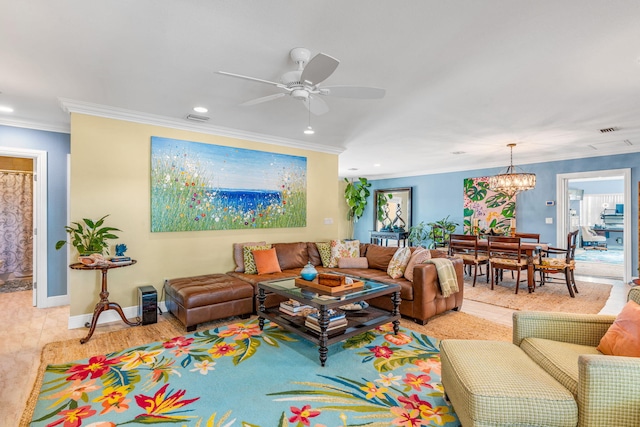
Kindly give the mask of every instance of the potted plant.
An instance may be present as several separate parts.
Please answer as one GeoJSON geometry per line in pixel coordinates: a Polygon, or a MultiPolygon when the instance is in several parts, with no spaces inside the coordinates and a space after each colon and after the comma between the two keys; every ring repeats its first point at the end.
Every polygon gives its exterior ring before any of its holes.
{"type": "Polygon", "coordinates": [[[430,238],[432,239],[436,247],[440,246],[441,247],[445,246],[451,233],[455,232],[456,228],[459,224],[451,221],[449,221],[449,214],[448,216],[438,221],[432,222],[428,224],[431,228],[430,238]]]}
{"type": "Polygon", "coordinates": [[[409,241],[419,246],[430,249],[432,245],[425,244],[430,240],[431,236],[431,231],[429,225],[421,221],[418,225],[409,227],[409,241]]]}
{"type": "MultiPolygon", "coordinates": [[[[106,215],[96,221],[85,218],[81,222],[72,222],[72,226],[65,226],[65,231],[71,235],[71,245],[75,247],[81,256],[85,255],[109,253],[107,240],[119,238],[111,232],[122,231],[116,228],[103,226],[105,218],[110,215],[106,215]]],[[[67,242],[66,240],[59,240],[54,247],[58,250],[62,248],[67,242]]]]}
{"type": "Polygon", "coordinates": [[[366,178],[361,177],[356,181],[349,181],[346,177],[345,180],[347,183],[344,194],[349,209],[347,214],[347,218],[351,223],[351,236],[353,239],[354,225],[363,214],[367,204],[367,200],[370,195],[369,189],[371,185],[366,178]]]}

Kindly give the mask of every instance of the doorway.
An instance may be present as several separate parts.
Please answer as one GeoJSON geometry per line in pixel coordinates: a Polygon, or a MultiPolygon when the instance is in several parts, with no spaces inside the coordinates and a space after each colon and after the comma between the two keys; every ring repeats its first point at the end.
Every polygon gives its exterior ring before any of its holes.
{"type": "Polygon", "coordinates": [[[5,293],[32,290],[33,284],[33,160],[29,158],[10,157],[0,156],[0,207],[0,261],[0,292],[5,293]]]}
{"type": "Polygon", "coordinates": [[[628,282],[631,277],[631,202],[630,168],[613,170],[584,172],[557,175],[557,230],[558,244],[562,245],[563,236],[576,229],[580,229],[578,250],[576,252],[576,274],[604,278],[611,278],[628,282]],[[589,237],[592,233],[595,237],[589,237]]]}
{"type": "MultiPolygon", "coordinates": [[[[0,147],[0,156],[21,159],[31,162],[32,166],[33,185],[32,200],[32,220],[31,233],[26,238],[30,239],[32,244],[31,254],[27,255],[31,261],[31,275],[33,291],[33,305],[39,307],[47,307],[47,259],[46,254],[47,240],[46,236],[47,200],[46,194],[47,182],[47,155],[46,151],[4,147],[0,147]]],[[[29,273],[29,269],[21,266],[18,275],[25,275],[29,273]]]]}

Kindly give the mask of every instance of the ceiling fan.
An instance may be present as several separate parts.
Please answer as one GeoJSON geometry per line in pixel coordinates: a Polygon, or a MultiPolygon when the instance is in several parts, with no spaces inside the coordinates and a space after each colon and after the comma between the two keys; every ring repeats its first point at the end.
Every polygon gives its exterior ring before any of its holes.
{"type": "Polygon", "coordinates": [[[321,87],[318,85],[334,73],[340,61],[324,53],[320,53],[311,58],[309,49],[299,47],[290,50],[290,57],[297,66],[296,70],[287,72],[282,75],[279,83],[271,81],[223,71],[218,71],[219,74],[267,84],[277,87],[281,92],[247,101],[240,105],[245,106],[250,106],[274,100],[288,95],[297,100],[302,101],[306,108],[313,114],[320,115],[329,111],[329,107],[320,96],[329,96],[362,99],[376,99],[383,98],[385,94],[384,89],[370,87],[341,85],[321,87]]]}

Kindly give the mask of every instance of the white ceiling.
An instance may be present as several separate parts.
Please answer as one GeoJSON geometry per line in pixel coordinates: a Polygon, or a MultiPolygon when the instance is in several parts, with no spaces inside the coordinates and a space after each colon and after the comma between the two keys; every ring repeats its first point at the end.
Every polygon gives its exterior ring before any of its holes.
{"type": "Polygon", "coordinates": [[[113,0],[100,2],[81,0],[0,0],[0,104],[14,107],[14,113],[0,113],[0,124],[68,131],[69,115],[61,106],[61,98],[107,111],[148,115],[214,132],[219,128],[243,132],[262,140],[340,152],[340,175],[374,177],[412,175],[509,165],[508,143],[515,141],[514,164],[640,151],[640,0],[545,0],[537,1],[375,0],[323,1],[301,0],[172,0],[113,0]],[[221,70],[274,81],[294,67],[288,52],[299,45],[340,59],[337,71],[322,84],[374,86],[386,89],[386,96],[378,101],[324,97],[331,109],[326,115],[310,117],[316,135],[303,135],[309,117],[303,105],[289,97],[249,107],[238,106],[245,101],[278,92],[271,86],[215,74],[221,70]],[[210,119],[205,125],[184,120],[195,105],[207,106],[210,119]],[[598,130],[613,127],[617,131],[603,134],[598,130]]]}

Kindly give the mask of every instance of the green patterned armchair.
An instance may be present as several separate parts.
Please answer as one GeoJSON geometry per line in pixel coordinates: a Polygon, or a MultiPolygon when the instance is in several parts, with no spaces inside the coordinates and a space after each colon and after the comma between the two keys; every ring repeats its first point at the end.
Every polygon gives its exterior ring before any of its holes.
{"type": "MultiPolygon", "coordinates": [[[[596,348],[601,339],[615,320],[615,316],[541,312],[515,312],[513,316],[513,343],[519,346],[533,360],[574,395],[578,406],[578,426],[640,426],[640,358],[602,355],[596,348]]],[[[640,304],[640,287],[635,287],[630,290],[628,298],[640,304]]]]}

